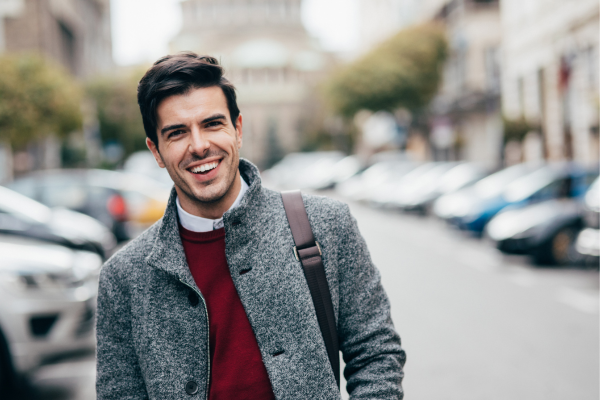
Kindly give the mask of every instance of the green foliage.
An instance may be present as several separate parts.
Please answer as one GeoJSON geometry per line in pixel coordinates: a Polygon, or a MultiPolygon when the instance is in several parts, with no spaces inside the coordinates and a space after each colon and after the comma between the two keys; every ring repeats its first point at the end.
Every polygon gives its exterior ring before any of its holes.
{"type": "Polygon", "coordinates": [[[143,75],[143,71],[137,71],[118,76],[107,76],[98,78],[87,85],[86,92],[96,102],[101,139],[103,143],[112,142],[119,142],[123,147],[126,156],[136,151],[146,149],[145,140],[145,133],[141,116],[137,102],[137,84],[143,75]]]}
{"type": "Polygon", "coordinates": [[[391,111],[400,107],[415,110],[425,107],[436,93],[441,79],[442,67],[447,55],[447,43],[443,30],[438,26],[427,24],[403,30],[381,44],[364,56],[339,71],[334,75],[326,88],[326,94],[333,109],[339,114],[350,117],[360,110],[365,109],[374,111],[385,110],[391,111]]]}
{"type": "Polygon", "coordinates": [[[515,141],[521,142],[529,131],[539,130],[539,128],[531,124],[523,118],[515,120],[504,118],[503,122],[504,132],[504,142],[515,141]]]}
{"type": "Polygon", "coordinates": [[[0,55],[0,141],[7,141],[16,148],[23,147],[28,143],[49,134],[55,134],[62,137],[73,131],[82,128],[82,116],[80,106],[82,97],[82,93],[79,86],[69,74],[38,55],[0,55]]]}

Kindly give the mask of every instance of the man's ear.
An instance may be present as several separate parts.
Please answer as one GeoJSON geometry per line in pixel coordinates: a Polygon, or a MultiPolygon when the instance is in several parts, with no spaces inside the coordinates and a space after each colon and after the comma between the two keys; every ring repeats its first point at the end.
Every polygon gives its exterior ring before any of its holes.
{"type": "Polygon", "coordinates": [[[235,124],[237,137],[236,138],[238,149],[241,149],[242,145],[242,139],[243,135],[242,126],[242,116],[240,113],[236,120],[235,124]]]}
{"type": "Polygon", "coordinates": [[[153,141],[149,138],[146,138],[146,144],[149,149],[152,153],[156,161],[160,168],[165,168],[165,165],[159,152],[157,147],[153,141]]]}

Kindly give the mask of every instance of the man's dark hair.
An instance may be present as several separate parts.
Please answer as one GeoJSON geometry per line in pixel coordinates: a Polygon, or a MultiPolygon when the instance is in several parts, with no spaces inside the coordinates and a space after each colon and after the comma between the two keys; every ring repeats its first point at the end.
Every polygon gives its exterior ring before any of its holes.
{"type": "Polygon", "coordinates": [[[234,126],[240,113],[236,100],[235,87],[223,76],[224,71],[216,58],[208,56],[200,56],[192,52],[184,52],[174,55],[168,55],[157,60],[140,81],[138,85],[138,102],[142,116],[144,127],[147,137],[151,139],[158,148],[157,125],[157,107],[162,100],[170,96],[184,94],[193,89],[217,86],[221,88],[226,98],[231,120],[234,126]]]}

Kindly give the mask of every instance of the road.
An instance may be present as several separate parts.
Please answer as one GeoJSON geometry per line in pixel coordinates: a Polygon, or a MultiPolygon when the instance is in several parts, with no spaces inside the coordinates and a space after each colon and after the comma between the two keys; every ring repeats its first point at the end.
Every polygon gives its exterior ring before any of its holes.
{"type": "MultiPolygon", "coordinates": [[[[487,243],[448,229],[437,220],[374,210],[357,204],[350,204],[374,260],[381,272],[383,283],[391,300],[393,317],[408,355],[404,383],[406,399],[415,400],[552,400],[556,399],[599,400],[599,293],[598,272],[573,269],[538,268],[529,265],[525,259],[503,257],[487,243]]],[[[32,379],[39,394],[34,399],[87,400],[94,399],[94,359],[89,357],[44,367],[32,379]]]]}

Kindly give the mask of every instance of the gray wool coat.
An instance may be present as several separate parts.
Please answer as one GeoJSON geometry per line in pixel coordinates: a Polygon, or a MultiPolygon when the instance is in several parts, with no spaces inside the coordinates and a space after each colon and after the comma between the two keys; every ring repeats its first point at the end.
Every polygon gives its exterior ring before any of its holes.
{"type": "MultiPolygon", "coordinates": [[[[97,320],[97,399],[207,399],[210,371],[208,316],[201,294],[189,270],[179,235],[175,194],[173,189],[164,217],[117,253],[103,266],[100,277],[97,320]],[[195,307],[187,298],[193,290],[202,300],[195,307]]],[[[279,193],[263,188],[256,167],[242,158],[239,169],[250,186],[241,204],[224,215],[226,256],[233,281],[252,327],[275,395],[277,399],[339,399],[340,395],[331,369],[302,267],[293,254],[294,242],[279,193]]],[[[380,282],[380,275],[372,263],[368,249],[346,204],[323,197],[303,195],[310,223],[323,252],[323,261],[336,315],[340,347],[346,366],[344,372],[351,399],[402,399],[401,383],[405,356],[390,316],[390,304],[380,282]]]]}

